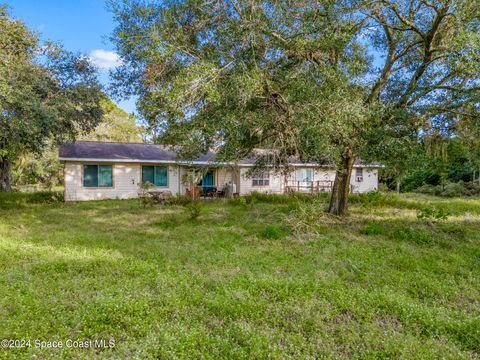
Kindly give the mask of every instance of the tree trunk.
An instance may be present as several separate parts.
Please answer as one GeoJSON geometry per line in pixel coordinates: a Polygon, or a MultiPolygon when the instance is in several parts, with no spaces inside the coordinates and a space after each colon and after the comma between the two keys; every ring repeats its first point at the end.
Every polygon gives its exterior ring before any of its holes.
{"type": "Polygon", "coordinates": [[[11,165],[10,161],[4,158],[0,158],[0,192],[9,192],[12,190],[11,187],[10,174],[11,176],[11,165]]]}
{"type": "Polygon", "coordinates": [[[396,190],[397,194],[400,194],[401,183],[400,180],[397,179],[396,186],[396,190]]]}
{"type": "Polygon", "coordinates": [[[347,148],[336,171],[336,175],[333,187],[329,205],[328,212],[332,214],[341,216],[345,215],[347,208],[348,196],[350,188],[350,180],[355,157],[351,148],[347,148]]]}

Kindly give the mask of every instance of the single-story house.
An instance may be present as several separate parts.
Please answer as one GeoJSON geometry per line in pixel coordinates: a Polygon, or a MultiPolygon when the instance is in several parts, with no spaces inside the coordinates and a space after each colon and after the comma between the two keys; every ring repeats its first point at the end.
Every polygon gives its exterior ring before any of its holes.
{"type": "MultiPolygon", "coordinates": [[[[291,173],[284,175],[277,171],[257,171],[252,174],[251,170],[255,162],[251,159],[235,162],[215,162],[215,153],[209,152],[192,161],[180,160],[175,152],[161,145],[153,144],[108,142],[78,141],[62,145],[59,150],[59,158],[64,164],[64,188],[66,201],[137,198],[139,194],[139,185],[143,182],[151,182],[157,191],[167,190],[174,194],[187,194],[189,184],[184,182],[185,176],[193,171],[203,171],[198,185],[203,188],[212,188],[220,190],[228,187],[240,195],[256,192],[279,194],[295,191],[308,192],[330,191],[335,177],[335,170],[332,166],[309,163],[294,162],[290,164],[291,173]]],[[[351,178],[351,191],[358,194],[378,190],[378,164],[364,164],[357,159],[351,178]]]]}

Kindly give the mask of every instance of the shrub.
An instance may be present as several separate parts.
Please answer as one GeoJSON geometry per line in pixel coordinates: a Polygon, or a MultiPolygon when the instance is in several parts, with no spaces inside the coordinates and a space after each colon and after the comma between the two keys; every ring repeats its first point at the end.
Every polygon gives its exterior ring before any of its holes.
{"type": "Polygon", "coordinates": [[[229,200],[229,202],[231,205],[236,206],[247,207],[247,201],[246,197],[242,197],[244,196],[240,197],[234,197],[229,200]]]}
{"type": "Polygon", "coordinates": [[[476,183],[470,182],[464,183],[463,181],[455,182],[448,182],[442,186],[443,185],[430,185],[426,184],[421,186],[414,190],[414,192],[419,193],[430,195],[440,196],[447,197],[452,197],[471,196],[480,195],[480,185],[476,183]]]}
{"type": "Polygon", "coordinates": [[[152,183],[148,182],[143,183],[142,181],[142,183],[138,185],[139,189],[139,196],[140,204],[144,207],[154,205],[155,201],[151,194],[149,193],[149,189],[150,189],[155,186],[152,183]]]}
{"type": "Polygon", "coordinates": [[[296,234],[311,233],[317,233],[326,223],[336,223],[340,220],[332,215],[325,213],[325,203],[317,198],[317,201],[309,202],[302,202],[298,201],[296,206],[289,213],[285,218],[286,223],[296,234]]]}
{"type": "Polygon", "coordinates": [[[27,204],[50,204],[59,203],[64,201],[64,196],[63,192],[53,191],[41,191],[37,192],[20,192],[4,193],[0,193],[0,208],[18,208],[26,205],[27,204]]]}
{"type": "Polygon", "coordinates": [[[430,195],[440,196],[442,189],[440,185],[433,185],[425,184],[421,186],[414,190],[414,192],[419,193],[430,195]]]}
{"type": "Polygon", "coordinates": [[[440,195],[446,197],[456,197],[469,195],[468,191],[463,182],[464,181],[459,181],[461,182],[454,183],[448,182],[443,188],[443,190],[440,195]]]}
{"type": "Polygon", "coordinates": [[[263,238],[270,239],[281,239],[285,235],[284,231],[280,228],[276,226],[272,225],[268,225],[261,233],[261,235],[263,238]]]}
{"type": "Polygon", "coordinates": [[[379,224],[371,222],[372,223],[368,223],[361,231],[362,234],[369,235],[376,235],[383,234],[384,232],[384,228],[379,224]]]}
{"type": "Polygon", "coordinates": [[[442,209],[438,209],[432,206],[428,205],[421,209],[417,214],[417,218],[420,220],[445,220],[449,217],[449,213],[442,209]]]}
{"type": "Polygon", "coordinates": [[[188,215],[189,219],[193,220],[197,219],[200,215],[203,209],[203,204],[199,201],[191,201],[183,206],[185,207],[185,208],[188,215]]]}
{"type": "Polygon", "coordinates": [[[188,196],[184,195],[177,194],[177,195],[171,197],[167,200],[165,202],[166,205],[177,205],[184,206],[188,204],[192,201],[188,196]]]}
{"type": "Polygon", "coordinates": [[[423,229],[418,229],[406,227],[397,227],[393,233],[393,238],[397,240],[404,241],[413,242],[419,244],[427,244],[432,241],[432,237],[431,233],[423,229]]]}

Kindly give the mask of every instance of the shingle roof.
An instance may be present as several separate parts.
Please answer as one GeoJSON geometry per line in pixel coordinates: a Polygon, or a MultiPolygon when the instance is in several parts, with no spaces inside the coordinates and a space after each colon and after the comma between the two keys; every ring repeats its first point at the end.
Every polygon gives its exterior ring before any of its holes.
{"type": "MultiPolygon", "coordinates": [[[[59,156],[60,160],[83,161],[93,160],[128,162],[128,161],[137,162],[185,162],[185,160],[180,159],[175,151],[162,145],[156,144],[134,143],[112,142],[80,141],[73,143],[64,143],[59,150],[59,156]]],[[[211,151],[191,161],[192,163],[204,163],[215,162],[215,153],[211,151]]],[[[251,157],[242,160],[237,163],[252,166],[255,162],[255,158],[251,157]]],[[[368,166],[357,158],[355,162],[355,166],[368,166]]],[[[369,166],[378,167],[383,165],[377,163],[367,165],[369,166]]],[[[328,166],[328,164],[307,164],[310,166],[314,165],[321,166],[328,166]]],[[[302,163],[299,161],[292,161],[292,163],[302,163]]]]}
{"type": "MultiPolygon", "coordinates": [[[[162,145],[155,144],[135,143],[108,142],[82,141],[78,141],[74,143],[64,143],[59,150],[59,156],[61,160],[76,159],[108,160],[133,161],[162,161],[173,162],[179,160],[175,151],[169,149],[162,145]]],[[[202,155],[197,159],[192,161],[205,162],[213,161],[215,154],[210,152],[202,155]]]]}

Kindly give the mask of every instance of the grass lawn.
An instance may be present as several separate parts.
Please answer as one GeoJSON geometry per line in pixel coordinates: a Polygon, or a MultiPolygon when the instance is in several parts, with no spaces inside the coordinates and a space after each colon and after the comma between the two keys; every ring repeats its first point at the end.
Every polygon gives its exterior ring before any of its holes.
{"type": "Polygon", "coordinates": [[[198,220],[190,220],[182,206],[154,206],[143,209],[137,201],[103,201],[79,203],[28,204],[0,203],[0,339],[23,339],[64,342],[63,349],[20,348],[0,350],[0,358],[62,357],[67,358],[295,358],[478,358],[480,354],[480,199],[444,199],[409,195],[387,201],[366,201],[361,197],[352,198],[351,215],[342,221],[319,215],[319,225],[305,233],[293,232],[284,217],[297,206],[292,202],[278,203],[257,201],[250,204],[208,201],[198,220]],[[417,220],[416,213],[427,202],[449,212],[448,219],[435,222],[417,220]],[[66,339],[83,340],[114,339],[114,348],[65,348],[66,339]]]}

